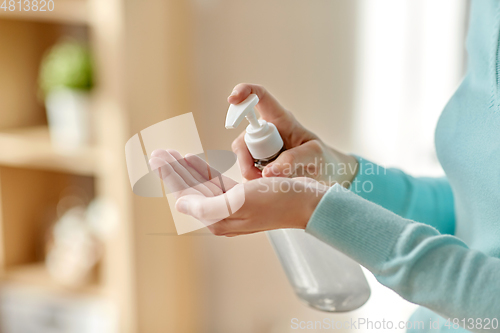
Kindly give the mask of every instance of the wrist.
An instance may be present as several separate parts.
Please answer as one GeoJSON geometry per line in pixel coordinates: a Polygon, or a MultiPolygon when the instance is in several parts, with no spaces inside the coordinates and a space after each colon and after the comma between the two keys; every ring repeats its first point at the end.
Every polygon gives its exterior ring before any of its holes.
{"type": "Polygon", "coordinates": [[[318,183],[317,186],[308,188],[306,192],[307,197],[305,201],[305,206],[303,210],[304,214],[301,220],[300,228],[305,230],[310,219],[320,202],[323,197],[326,193],[328,191],[329,187],[322,185],[318,183]]]}
{"type": "Polygon", "coordinates": [[[329,185],[334,186],[334,183],[338,183],[344,187],[349,188],[356,176],[358,172],[359,165],[358,161],[355,157],[351,155],[347,155],[330,148],[335,157],[337,162],[336,169],[335,182],[329,185]]]}

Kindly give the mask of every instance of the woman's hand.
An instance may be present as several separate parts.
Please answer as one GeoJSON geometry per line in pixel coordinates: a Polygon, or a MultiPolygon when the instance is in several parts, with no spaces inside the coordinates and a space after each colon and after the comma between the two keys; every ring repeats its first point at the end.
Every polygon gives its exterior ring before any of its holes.
{"type": "Polygon", "coordinates": [[[280,155],[277,160],[266,166],[262,173],[254,165],[253,159],[246,146],[243,133],[233,142],[232,149],[237,154],[243,177],[250,180],[262,177],[280,177],[303,176],[309,177],[329,186],[335,183],[339,183],[347,187],[354,178],[357,172],[357,160],[352,156],[346,155],[327,146],[313,133],[305,128],[262,86],[250,84],[238,84],[228,98],[228,103],[237,104],[243,101],[252,93],[259,97],[259,102],[256,107],[263,119],[274,124],[277,128],[284,141],[284,145],[287,150],[280,155]]]}
{"type": "Polygon", "coordinates": [[[329,188],[311,179],[305,178],[262,178],[239,184],[229,178],[217,175],[217,171],[211,169],[210,174],[208,165],[202,159],[195,155],[188,155],[184,158],[177,152],[173,150],[158,150],[153,152],[150,164],[152,169],[159,170],[159,174],[170,191],[175,193],[177,199],[176,208],[179,212],[190,215],[205,223],[210,231],[216,235],[233,236],[283,228],[305,228],[316,206],[329,188]],[[223,188],[229,189],[224,193],[223,188]]]}

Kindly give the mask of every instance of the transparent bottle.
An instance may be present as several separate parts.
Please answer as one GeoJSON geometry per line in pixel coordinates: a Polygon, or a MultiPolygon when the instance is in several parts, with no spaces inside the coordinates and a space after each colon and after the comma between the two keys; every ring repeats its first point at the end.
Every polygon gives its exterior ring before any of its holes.
{"type": "MultiPolygon", "coordinates": [[[[308,305],[318,310],[330,312],[343,312],[355,310],[364,304],[370,296],[370,289],[363,272],[358,264],[340,252],[300,229],[281,229],[267,232],[268,237],[297,296],[308,305]]],[[[245,117],[250,123],[246,129],[244,140],[254,160],[254,165],[261,170],[268,164],[275,160],[284,149],[283,141],[275,125],[257,118],[254,109],[259,100],[255,94],[251,94],[246,100],[237,105],[231,105],[227,114],[225,127],[231,129],[237,127],[245,117]]]]}
{"type": "Polygon", "coordinates": [[[300,229],[280,229],[266,232],[268,237],[296,294],[300,299],[313,308],[323,311],[332,312],[343,312],[355,310],[364,304],[370,298],[370,288],[359,264],[320,240],[300,229]]]}

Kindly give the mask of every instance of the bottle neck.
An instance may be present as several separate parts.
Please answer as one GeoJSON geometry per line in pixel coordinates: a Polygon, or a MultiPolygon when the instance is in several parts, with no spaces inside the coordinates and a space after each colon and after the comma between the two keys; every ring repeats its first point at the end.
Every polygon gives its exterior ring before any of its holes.
{"type": "Polygon", "coordinates": [[[255,112],[252,111],[248,113],[247,114],[245,117],[249,122],[252,127],[256,129],[260,128],[261,126],[261,125],[258,120],[256,116],[255,112]]]}

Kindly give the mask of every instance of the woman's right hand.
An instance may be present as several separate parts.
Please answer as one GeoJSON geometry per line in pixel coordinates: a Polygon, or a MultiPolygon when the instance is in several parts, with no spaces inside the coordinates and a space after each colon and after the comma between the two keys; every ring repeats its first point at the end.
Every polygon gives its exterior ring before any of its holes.
{"type": "Polygon", "coordinates": [[[355,157],[344,154],[327,146],[313,133],[301,125],[295,118],[290,111],[286,110],[263,86],[243,83],[236,85],[227,101],[232,104],[242,103],[250,94],[256,94],[259,98],[259,102],[256,107],[263,119],[274,124],[283,139],[286,150],[273,162],[265,167],[262,172],[254,166],[254,161],[248,150],[244,141],[244,132],[233,142],[232,147],[238,158],[243,177],[250,180],[262,177],[280,177],[303,176],[312,178],[329,186],[338,183],[347,187],[353,180],[357,172],[357,161],[355,157]]]}

